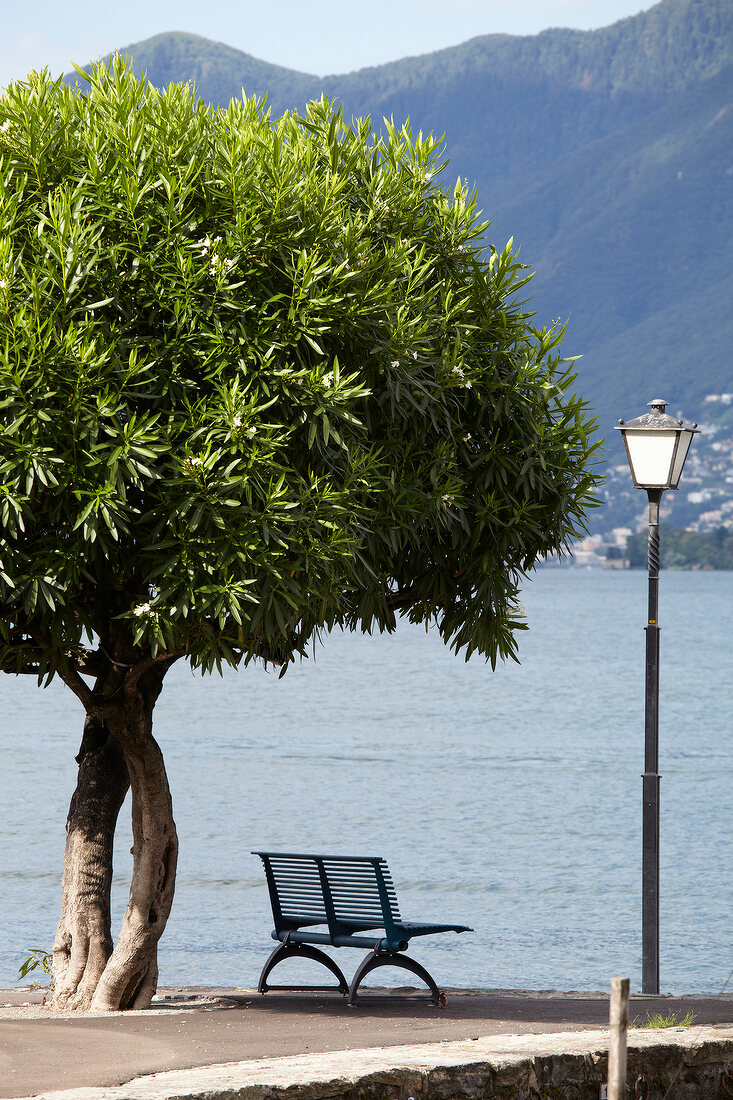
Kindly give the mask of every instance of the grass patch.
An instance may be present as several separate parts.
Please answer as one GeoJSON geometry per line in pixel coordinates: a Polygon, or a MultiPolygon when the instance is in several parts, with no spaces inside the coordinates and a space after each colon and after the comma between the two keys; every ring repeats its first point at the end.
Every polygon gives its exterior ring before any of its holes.
{"type": "Polygon", "coordinates": [[[696,1017],[695,1012],[689,1011],[683,1016],[671,1010],[665,1014],[660,1012],[648,1014],[646,1022],[642,1023],[638,1023],[634,1019],[633,1026],[642,1028],[655,1029],[677,1027],[688,1027],[692,1025],[696,1017]]]}

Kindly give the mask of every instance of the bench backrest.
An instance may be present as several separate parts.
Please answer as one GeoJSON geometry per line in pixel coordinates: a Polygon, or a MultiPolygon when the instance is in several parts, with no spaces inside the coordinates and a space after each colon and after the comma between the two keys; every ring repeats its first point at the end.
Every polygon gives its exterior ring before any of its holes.
{"type": "Polygon", "coordinates": [[[358,927],[368,928],[383,927],[390,933],[394,923],[401,920],[392,878],[385,860],[380,857],[347,857],[305,854],[255,852],[263,861],[277,933],[315,924],[326,923],[332,936],[348,934],[358,927]]]}

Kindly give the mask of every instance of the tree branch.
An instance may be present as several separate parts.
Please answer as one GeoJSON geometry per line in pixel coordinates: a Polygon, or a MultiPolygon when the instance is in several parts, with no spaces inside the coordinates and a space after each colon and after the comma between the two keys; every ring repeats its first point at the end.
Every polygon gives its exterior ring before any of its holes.
{"type": "Polygon", "coordinates": [[[106,671],[108,659],[104,653],[99,650],[83,650],[83,657],[76,655],[73,657],[75,669],[77,672],[97,678],[102,675],[106,671]]]}
{"type": "Polygon", "coordinates": [[[57,671],[59,676],[62,680],[79,699],[84,707],[87,714],[101,718],[103,709],[99,704],[99,699],[81,677],[75,668],[70,668],[67,663],[65,668],[60,667],[57,671]]]}
{"type": "Polygon", "coordinates": [[[167,661],[171,665],[181,657],[185,655],[185,648],[158,654],[154,657],[150,657],[138,662],[124,675],[124,688],[136,688],[139,681],[142,676],[153,668],[158,667],[167,661]]]}
{"type": "Polygon", "coordinates": [[[400,610],[404,608],[409,607],[416,603],[421,602],[425,598],[413,590],[399,590],[389,593],[387,599],[387,607],[391,610],[400,610]]]}

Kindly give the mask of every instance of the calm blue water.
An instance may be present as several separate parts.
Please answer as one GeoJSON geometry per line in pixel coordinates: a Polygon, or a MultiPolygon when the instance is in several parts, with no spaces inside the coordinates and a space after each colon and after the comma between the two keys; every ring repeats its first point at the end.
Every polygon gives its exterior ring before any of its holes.
{"type": "MultiPolygon", "coordinates": [[[[270,947],[271,916],[259,862],[251,848],[381,854],[389,859],[405,918],[472,924],[476,933],[419,940],[413,951],[444,985],[579,990],[607,989],[611,975],[624,974],[640,987],[640,835],[646,578],[644,574],[546,570],[527,586],[522,600],[532,629],[521,638],[522,664],[497,668],[453,656],[435,635],[405,625],[392,637],[339,636],[281,680],[259,668],[203,680],[184,667],[172,670],[156,711],[156,731],[167,760],[181,845],[176,901],[160,950],[161,984],[253,985],[270,947]]],[[[733,822],[733,574],[666,573],[661,581],[662,663],[661,729],[662,817],[662,992],[719,992],[733,966],[731,826],[733,822]]],[[[41,692],[32,679],[0,677],[0,985],[12,985],[29,947],[51,946],[58,912],[66,810],[73,788],[82,717],[79,705],[61,684],[41,692]]],[[[116,861],[115,927],[124,911],[131,860],[126,805],[116,861]]],[[[341,950],[338,959],[350,976],[361,956],[341,950]]]]}

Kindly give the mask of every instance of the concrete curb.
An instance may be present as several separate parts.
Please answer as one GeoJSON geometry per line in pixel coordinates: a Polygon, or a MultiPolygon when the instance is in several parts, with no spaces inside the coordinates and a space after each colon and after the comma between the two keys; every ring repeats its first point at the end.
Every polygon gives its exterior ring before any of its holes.
{"type": "MultiPolygon", "coordinates": [[[[158,1073],[137,1078],[124,1085],[105,1088],[81,1088],[37,1094],[35,1100],[279,1100],[452,1100],[480,1097],[484,1100],[598,1100],[606,1076],[608,1032],[604,1030],[533,1035],[497,1036],[469,1040],[269,1058],[158,1073]]],[[[718,1100],[719,1096],[733,1095],[733,1026],[636,1030],[629,1032],[629,1083],[646,1100],[661,1100],[668,1093],[676,1100],[718,1100]]]]}

